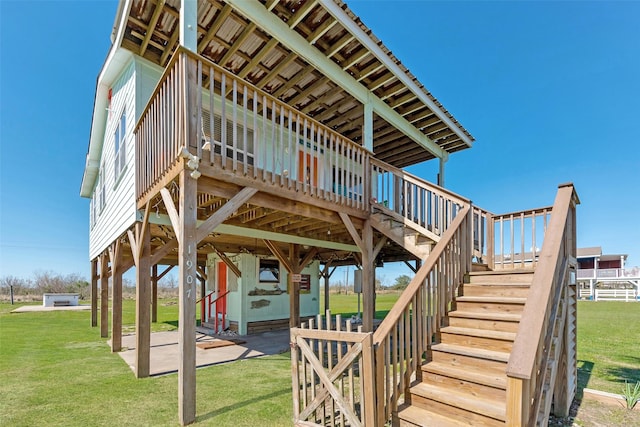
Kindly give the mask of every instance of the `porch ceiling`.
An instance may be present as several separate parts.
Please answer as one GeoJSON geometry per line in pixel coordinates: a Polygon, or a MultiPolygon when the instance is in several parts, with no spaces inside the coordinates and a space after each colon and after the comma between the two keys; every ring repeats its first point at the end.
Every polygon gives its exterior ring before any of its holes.
{"type": "MultiPolygon", "coordinates": [[[[473,138],[351,11],[339,0],[332,2],[314,0],[259,0],[265,7],[309,43],[309,48],[318,50],[446,152],[451,153],[470,147],[473,138]],[[344,22],[334,17],[328,9],[337,5],[341,13],[352,21],[344,22]],[[364,44],[362,35],[368,38],[364,44]]],[[[221,0],[200,0],[198,6],[198,53],[358,143],[362,143],[363,105],[344,89],[324,75],[312,65],[221,0]]],[[[179,16],[180,0],[131,0],[122,41],[122,47],[164,67],[169,61],[179,42],[179,16]]],[[[374,152],[378,158],[399,168],[434,158],[432,154],[379,116],[374,115],[374,152]]]]}

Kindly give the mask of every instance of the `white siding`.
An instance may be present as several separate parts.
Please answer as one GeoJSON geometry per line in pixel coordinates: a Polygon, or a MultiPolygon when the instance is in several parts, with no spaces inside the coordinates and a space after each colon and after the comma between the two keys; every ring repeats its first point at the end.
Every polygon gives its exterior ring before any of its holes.
{"type": "Polygon", "coordinates": [[[105,193],[106,204],[103,210],[95,209],[96,217],[90,232],[90,259],[94,259],[130,227],[135,223],[137,213],[135,199],[135,142],[134,131],[135,125],[161,74],[159,67],[154,68],[136,58],[126,66],[112,87],[112,93],[111,104],[106,125],[100,165],[104,165],[105,193]],[[120,122],[120,118],[124,111],[126,115],[126,126],[125,141],[126,159],[124,169],[117,178],[115,175],[115,143],[114,138],[116,129],[120,122]]]}
{"type": "MultiPolygon", "coordinates": [[[[105,182],[105,206],[103,210],[96,209],[97,217],[94,225],[90,233],[90,258],[94,259],[98,255],[133,223],[136,217],[134,183],[134,144],[133,133],[134,121],[135,71],[133,63],[129,63],[112,87],[112,94],[106,126],[100,164],[105,182]],[[122,113],[126,114],[126,121],[125,144],[126,155],[125,168],[117,178],[114,169],[115,155],[114,136],[122,113]]],[[[95,187],[94,193],[99,189],[95,187]]]]}

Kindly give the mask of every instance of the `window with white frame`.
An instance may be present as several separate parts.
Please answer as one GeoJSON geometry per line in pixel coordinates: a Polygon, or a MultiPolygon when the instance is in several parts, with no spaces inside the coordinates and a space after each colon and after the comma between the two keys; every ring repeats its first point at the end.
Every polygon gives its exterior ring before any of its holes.
{"type": "Polygon", "coordinates": [[[126,132],[126,114],[124,111],[121,116],[118,124],[115,131],[114,139],[115,149],[114,172],[114,179],[116,183],[120,175],[123,171],[125,167],[126,161],[126,140],[125,136],[126,132]]]}
{"type": "Polygon", "coordinates": [[[106,188],[104,176],[104,163],[103,163],[99,173],[98,186],[99,209],[97,213],[101,214],[106,204],[106,188]]]}

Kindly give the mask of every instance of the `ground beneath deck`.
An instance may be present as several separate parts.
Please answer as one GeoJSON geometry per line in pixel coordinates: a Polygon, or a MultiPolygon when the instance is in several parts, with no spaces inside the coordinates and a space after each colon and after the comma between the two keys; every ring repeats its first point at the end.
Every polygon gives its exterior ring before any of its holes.
{"type": "MultiPolygon", "coordinates": [[[[260,334],[244,336],[226,336],[214,337],[198,332],[196,334],[196,364],[198,368],[261,356],[278,354],[289,350],[289,329],[280,331],[273,331],[260,334]],[[207,346],[198,345],[223,340],[239,340],[245,342],[241,344],[205,349],[201,348],[207,346]]],[[[150,370],[150,375],[155,376],[177,372],[179,361],[178,331],[151,333],[150,370]]],[[[119,354],[132,370],[134,371],[136,338],[134,333],[122,336],[122,345],[123,349],[119,354]]]]}

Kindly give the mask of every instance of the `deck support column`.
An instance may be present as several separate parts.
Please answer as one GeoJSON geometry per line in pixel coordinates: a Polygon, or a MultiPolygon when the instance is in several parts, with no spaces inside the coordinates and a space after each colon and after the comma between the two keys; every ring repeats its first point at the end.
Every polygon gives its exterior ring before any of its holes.
{"type": "Polygon", "coordinates": [[[442,158],[439,158],[439,171],[437,177],[437,182],[438,186],[443,187],[445,186],[445,167],[446,159],[442,158]]]}
{"type": "Polygon", "coordinates": [[[107,255],[104,253],[100,255],[100,288],[101,293],[100,302],[100,324],[101,338],[108,338],[108,293],[109,282],[108,269],[108,260],[107,255]]]}
{"type": "Polygon", "coordinates": [[[326,262],[324,269],[320,273],[322,278],[324,278],[324,306],[325,312],[330,309],[330,300],[329,296],[330,286],[329,280],[335,271],[336,267],[331,268],[331,260],[326,262]]]}
{"type": "Polygon", "coordinates": [[[97,319],[98,299],[98,286],[97,282],[98,278],[98,258],[94,258],[91,262],[91,327],[96,327],[98,323],[97,319]]]}
{"type": "MultiPolygon", "coordinates": [[[[293,281],[293,275],[301,273],[292,269],[294,271],[289,271],[287,277],[287,289],[289,290],[290,302],[290,328],[299,327],[300,325],[300,303],[299,299],[300,293],[300,287],[299,283],[293,281]]],[[[297,262],[299,258],[299,245],[295,244],[289,244],[289,260],[297,262]]]]}
{"type": "Polygon", "coordinates": [[[152,288],[151,311],[151,322],[156,324],[157,320],[157,309],[158,287],[158,280],[159,282],[158,273],[158,265],[155,263],[152,267],[152,274],[151,278],[152,288]]]}
{"type": "Polygon", "coordinates": [[[112,293],[112,318],[111,325],[112,329],[111,338],[111,351],[116,352],[120,351],[122,346],[122,281],[121,260],[121,256],[120,239],[113,243],[109,249],[109,256],[111,263],[112,293]]]}
{"type": "Polygon", "coordinates": [[[363,328],[365,332],[369,332],[373,331],[373,322],[375,315],[375,267],[374,260],[372,256],[373,244],[373,232],[369,219],[364,224],[362,235],[362,246],[361,250],[362,266],[363,315],[363,328]]]}
{"type": "Polygon", "coordinates": [[[148,377],[150,372],[150,305],[151,301],[150,282],[150,232],[145,230],[141,224],[137,224],[139,238],[137,240],[139,254],[136,266],[136,354],[135,374],[137,378],[141,378],[148,377]]]}
{"type": "Polygon", "coordinates": [[[195,331],[196,323],[196,314],[197,248],[196,230],[197,210],[197,181],[191,177],[187,171],[183,170],[180,174],[179,225],[177,232],[179,240],[178,264],[179,268],[179,342],[178,391],[179,419],[182,426],[195,422],[196,407],[196,362],[195,347],[196,335],[195,331]]]}

